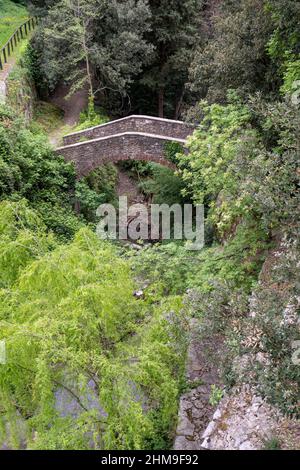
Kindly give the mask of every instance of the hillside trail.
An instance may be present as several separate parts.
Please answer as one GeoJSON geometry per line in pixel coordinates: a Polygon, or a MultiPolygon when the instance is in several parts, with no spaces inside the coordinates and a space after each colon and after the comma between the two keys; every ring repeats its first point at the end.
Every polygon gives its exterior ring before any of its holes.
{"type": "Polygon", "coordinates": [[[6,98],[7,85],[6,83],[9,75],[14,67],[16,63],[16,57],[12,56],[8,58],[8,62],[4,64],[3,69],[4,70],[0,70],[0,103],[4,102],[6,98]]]}
{"type": "Polygon", "coordinates": [[[68,96],[70,90],[70,86],[63,83],[60,83],[56,88],[53,94],[49,97],[48,102],[53,105],[59,108],[64,112],[63,121],[63,125],[57,128],[49,134],[49,141],[54,146],[58,146],[60,143],[63,135],[68,128],[71,130],[78,123],[81,112],[87,108],[89,91],[87,86],[83,87],[70,96],[68,96]]]}

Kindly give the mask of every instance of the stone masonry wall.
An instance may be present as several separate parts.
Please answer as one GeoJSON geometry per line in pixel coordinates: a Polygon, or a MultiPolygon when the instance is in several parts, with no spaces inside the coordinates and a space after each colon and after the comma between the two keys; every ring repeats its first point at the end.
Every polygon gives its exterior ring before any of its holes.
{"type": "Polygon", "coordinates": [[[135,132],[151,134],[161,136],[172,137],[174,140],[179,139],[186,140],[188,136],[192,134],[194,130],[194,126],[183,122],[145,116],[131,116],[129,117],[110,122],[103,125],[92,128],[76,133],[70,134],[64,137],[64,145],[70,145],[85,140],[100,138],[128,132],[135,132]]]}
{"type": "MultiPolygon", "coordinates": [[[[173,139],[145,134],[129,133],[118,135],[92,140],[63,147],[57,149],[56,153],[63,156],[68,161],[74,162],[77,172],[79,178],[87,175],[99,166],[109,162],[116,162],[124,160],[139,160],[155,162],[167,167],[175,169],[175,165],[163,157],[166,142],[173,141],[173,139]]],[[[184,140],[174,139],[184,144],[184,140]]]]}

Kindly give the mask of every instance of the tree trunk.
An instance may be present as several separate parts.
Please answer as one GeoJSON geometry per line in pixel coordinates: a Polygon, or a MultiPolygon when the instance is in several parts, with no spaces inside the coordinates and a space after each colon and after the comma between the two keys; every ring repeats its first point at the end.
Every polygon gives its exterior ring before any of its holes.
{"type": "Polygon", "coordinates": [[[89,92],[90,98],[94,100],[93,85],[92,77],[89,59],[89,51],[87,46],[86,39],[87,25],[84,25],[83,44],[83,48],[85,56],[86,68],[87,77],[89,88],[89,92]]]}
{"type": "Polygon", "coordinates": [[[159,105],[158,114],[160,118],[164,118],[164,88],[160,86],[158,96],[159,105]]]}
{"type": "Polygon", "coordinates": [[[174,119],[177,120],[179,119],[183,102],[184,96],[184,94],[185,90],[183,89],[181,94],[179,98],[177,99],[176,104],[175,110],[174,119]]]}
{"type": "Polygon", "coordinates": [[[80,215],[81,211],[81,207],[79,199],[75,197],[74,206],[74,210],[76,214],[80,215]]]}

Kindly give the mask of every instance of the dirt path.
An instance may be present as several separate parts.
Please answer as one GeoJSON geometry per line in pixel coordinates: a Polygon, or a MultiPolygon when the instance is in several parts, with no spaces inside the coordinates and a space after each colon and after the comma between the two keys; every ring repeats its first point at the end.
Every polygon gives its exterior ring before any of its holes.
{"type": "Polygon", "coordinates": [[[61,108],[64,112],[64,125],[74,126],[78,122],[80,114],[88,105],[88,91],[87,86],[79,90],[71,96],[67,98],[67,96],[70,90],[70,87],[64,84],[57,85],[57,87],[53,95],[49,98],[49,102],[61,108]]]}
{"type": "Polygon", "coordinates": [[[65,84],[61,84],[57,86],[55,91],[48,101],[59,108],[64,112],[63,123],[64,127],[60,127],[49,134],[49,139],[52,145],[56,146],[60,145],[62,139],[62,135],[66,133],[66,128],[70,128],[70,132],[72,131],[72,127],[77,124],[79,120],[80,114],[83,110],[87,108],[88,104],[88,88],[84,87],[79,90],[75,93],[69,97],[67,97],[70,90],[70,86],[65,84]]]}
{"type": "Polygon", "coordinates": [[[14,57],[8,57],[8,62],[4,65],[3,70],[0,71],[0,103],[4,103],[6,98],[7,89],[7,85],[6,83],[9,75],[16,63],[16,58],[14,57]]]}

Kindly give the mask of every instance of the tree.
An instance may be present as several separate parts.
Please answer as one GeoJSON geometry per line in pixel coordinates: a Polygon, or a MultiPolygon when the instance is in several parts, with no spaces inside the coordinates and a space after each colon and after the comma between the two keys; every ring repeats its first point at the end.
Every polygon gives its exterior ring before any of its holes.
{"type": "Polygon", "coordinates": [[[61,0],[49,9],[34,40],[34,46],[39,52],[41,67],[47,79],[50,89],[54,88],[60,80],[72,83],[71,93],[84,86],[88,86],[91,98],[99,92],[110,90],[124,96],[127,92],[127,88],[134,76],[141,71],[142,67],[149,59],[153,47],[142,37],[149,28],[150,12],[146,0],[128,0],[124,1],[114,0],[110,2],[103,0],[61,0]]]}
{"type": "Polygon", "coordinates": [[[47,15],[47,12],[49,8],[50,8],[60,1],[61,0],[31,0],[27,3],[29,3],[29,7],[32,12],[36,15],[41,16],[43,16],[47,15]]]}
{"type": "Polygon", "coordinates": [[[151,12],[151,31],[147,36],[149,40],[154,47],[154,56],[150,66],[145,71],[141,79],[142,84],[147,86],[157,95],[158,105],[158,115],[163,118],[165,110],[165,97],[166,93],[171,94],[171,101],[169,105],[175,115],[175,119],[179,116],[186,83],[188,76],[188,72],[193,50],[198,41],[199,25],[199,17],[204,0],[149,0],[151,12]]]}
{"type": "Polygon", "coordinates": [[[268,10],[272,15],[272,20],[275,28],[269,47],[269,51],[274,58],[279,58],[284,59],[284,57],[287,52],[295,54],[300,54],[300,6],[299,2],[288,0],[289,1],[279,0],[266,0],[265,3],[268,10]]]}
{"type": "Polygon", "coordinates": [[[50,54],[50,59],[47,63],[47,69],[56,70],[72,83],[70,94],[83,87],[88,86],[90,99],[93,99],[94,95],[93,78],[91,59],[96,23],[103,13],[104,5],[103,0],[61,0],[50,9],[46,26],[44,30],[45,40],[50,54]]]}
{"type": "Polygon", "coordinates": [[[283,78],[284,83],[281,89],[282,93],[289,93],[296,91],[295,87],[299,88],[300,72],[300,2],[277,0],[267,0],[266,5],[272,15],[272,19],[274,26],[274,31],[268,45],[268,52],[277,68],[279,76],[283,78]]]}
{"type": "Polygon", "coordinates": [[[211,27],[207,29],[205,41],[197,49],[190,71],[190,81],[192,90],[197,93],[200,98],[206,98],[211,102],[217,101],[226,102],[227,90],[231,88],[246,93],[262,89],[268,92],[277,87],[266,46],[273,30],[273,26],[270,13],[265,8],[265,0],[243,0],[236,2],[226,0],[220,4],[210,19],[211,27]]]}

